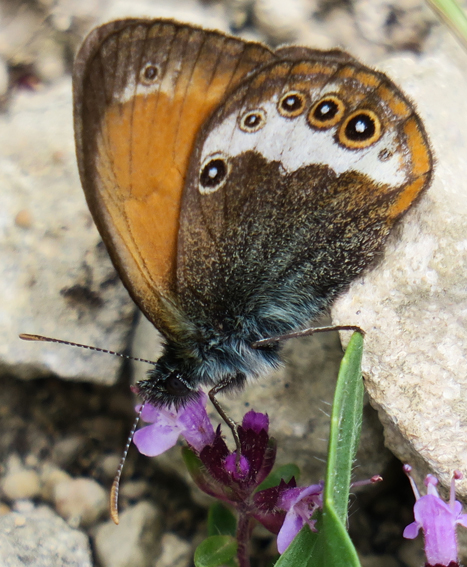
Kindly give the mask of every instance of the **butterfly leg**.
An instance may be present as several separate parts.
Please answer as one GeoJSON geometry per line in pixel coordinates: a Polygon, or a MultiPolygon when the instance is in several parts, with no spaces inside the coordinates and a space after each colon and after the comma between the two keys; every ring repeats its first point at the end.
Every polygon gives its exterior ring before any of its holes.
{"type": "Polygon", "coordinates": [[[267,347],[272,345],[292,338],[296,338],[313,335],[313,334],[321,332],[338,331],[353,331],[361,333],[364,337],[365,331],[358,326],[348,325],[337,325],[335,326],[315,327],[309,328],[299,331],[264,339],[257,341],[252,344],[252,348],[260,348],[267,347]]]}
{"type": "Polygon", "coordinates": [[[236,447],[236,462],[238,468],[240,463],[241,450],[240,441],[236,423],[224,410],[216,397],[217,394],[222,391],[230,388],[237,379],[229,377],[229,378],[223,380],[211,389],[208,394],[210,399],[216,410],[221,417],[231,430],[232,432],[236,447]]]}

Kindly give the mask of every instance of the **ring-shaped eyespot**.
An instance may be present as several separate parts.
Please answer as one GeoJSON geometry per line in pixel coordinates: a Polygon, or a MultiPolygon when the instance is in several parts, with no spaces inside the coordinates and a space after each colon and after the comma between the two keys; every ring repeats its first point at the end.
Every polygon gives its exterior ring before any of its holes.
{"type": "Polygon", "coordinates": [[[260,109],[256,109],[254,110],[245,112],[241,117],[239,121],[239,126],[242,131],[249,133],[253,133],[261,129],[266,123],[266,114],[264,110],[260,109]]]}
{"type": "Polygon", "coordinates": [[[339,123],[343,116],[345,111],[345,104],[338,96],[330,94],[325,96],[313,105],[308,115],[308,122],[312,127],[320,129],[328,129],[339,123]]]}
{"type": "Polygon", "coordinates": [[[166,392],[170,395],[178,398],[180,397],[184,397],[190,394],[192,391],[181,377],[178,373],[172,372],[165,381],[164,384],[166,392]]]}
{"type": "Polygon", "coordinates": [[[140,73],[140,82],[146,85],[150,85],[155,83],[159,76],[159,70],[157,66],[152,63],[147,63],[142,69],[140,73]]]}
{"type": "Polygon", "coordinates": [[[298,91],[289,91],[282,96],[279,101],[278,106],[278,110],[281,115],[287,118],[293,118],[302,114],[306,106],[307,98],[305,94],[298,91]]]}
{"type": "Polygon", "coordinates": [[[221,154],[215,154],[207,157],[200,169],[199,184],[199,190],[201,194],[207,194],[215,192],[224,185],[229,173],[229,167],[227,159],[221,154]]]}
{"type": "Polygon", "coordinates": [[[376,113],[368,109],[360,109],[353,112],[345,119],[340,128],[338,134],[338,141],[343,145],[351,149],[360,149],[368,147],[378,141],[382,133],[382,129],[381,122],[376,113]]]}

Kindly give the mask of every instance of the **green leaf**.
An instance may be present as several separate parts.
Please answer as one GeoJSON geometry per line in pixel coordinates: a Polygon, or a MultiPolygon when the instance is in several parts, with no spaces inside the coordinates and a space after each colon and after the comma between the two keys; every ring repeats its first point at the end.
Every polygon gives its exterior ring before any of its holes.
{"type": "Polygon", "coordinates": [[[237,543],[234,537],[224,535],[210,536],[200,544],[197,548],[194,555],[194,562],[196,567],[216,567],[225,565],[235,557],[237,552],[237,543]]]}
{"type": "Polygon", "coordinates": [[[279,485],[281,480],[289,482],[293,476],[298,481],[300,474],[300,470],[296,464],[290,463],[279,467],[270,473],[267,477],[259,486],[255,491],[260,491],[269,488],[274,487],[279,485]]]}
{"type": "Polygon", "coordinates": [[[457,37],[465,48],[467,49],[467,17],[462,8],[456,0],[428,0],[428,2],[438,15],[448,26],[457,37]]]}
{"type": "Polygon", "coordinates": [[[189,472],[192,477],[196,477],[200,475],[203,469],[203,465],[201,461],[197,455],[193,451],[187,447],[182,447],[182,457],[187,468],[189,472]]]}
{"type": "Polygon", "coordinates": [[[338,517],[345,525],[347,518],[347,512],[352,468],[360,437],[363,407],[363,397],[364,391],[361,373],[361,362],[363,351],[363,336],[359,333],[353,333],[340,366],[332,410],[324,499],[325,505],[332,506],[338,517]]]}
{"type": "Polygon", "coordinates": [[[363,384],[361,376],[361,361],[363,350],[363,338],[361,334],[354,333],[342,361],[337,382],[332,411],[325,490],[323,500],[323,511],[315,514],[317,533],[311,532],[306,524],[276,564],[277,567],[360,567],[358,556],[345,528],[348,504],[351,471],[360,436],[363,405],[363,384]]]}
{"type": "Polygon", "coordinates": [[[349,536],[344,523],[338,518],[337,514],[331,506],[325,506],[325,510],[322,515],[322,522],[318,529],[323,536],[318,539],[318,543],[315,548],[318,557],[313,556],[313,561],[310,566],[316,567],[325,565],[331,567],[361,567],[357,553],[349,536]],[[320,558],[324,558],[324,563],[320,558]]]}
{"type": "Polygon", "coordinates": [[[220,502],[216,502],[210,506],[208,514],[208,536],[223,535],[236,536],[236,525],[237,523],[236,518],[230,510],[220,502]]]}

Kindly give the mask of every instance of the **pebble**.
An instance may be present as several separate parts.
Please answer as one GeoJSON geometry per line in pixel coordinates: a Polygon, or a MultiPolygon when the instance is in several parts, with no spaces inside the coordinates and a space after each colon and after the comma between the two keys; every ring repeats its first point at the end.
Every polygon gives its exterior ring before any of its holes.
{"type": "Polygon", "coordinates": [[[56,485],[54,489],[54,501],[57,512],[71,525],[75,527],[81,526],[85,527],[93,525],[105,512],[108,506],[108,495],[104,488],[94,480],[86,478],[75,478],[77,479],[66,480],[56,485]]]}
{"type": "Polygon", "coordinates": [[[82,449],[85,443],[85,439],[83,435],[75,435],[66,437],[57,442],[54,447],[52,458],[55,463],[64,468],[76,459],[77,455],[82,449]]]}
{"type": "Polygon", "coordinates": [[[36,471],[29,469],[19,469],[8,473],[4,478],[2,484],[2,489],[5,497],[11,500],[30,499],[39,496],[40,492],[40,483],[39,476],[36,471]]]}
{"type": "Polygon", "coordinates": [[[160,542],[162,526],[160,510],[153,504],[146,501],[142,501],[136,505],[128,508],[120,514],[120,521],[118,527],[111,520],[98,526],[95,531],[94,543],[97,559],[102,567],[153,567],[155,558],[160,554],[161,546],[160,542]]]}
{"type": "Polygon", "coordinates": [[[120,490],[120,497],[125,498],[129,500],[136,500],[141,499],[144,495],[148,493],[150,487],[148,483],[144,480],[140,480],[136,481],[128,481],[122,484],[120,490]]]}
{"type": "Polygon", "coordinates": [[[189,543],[172,533],[165,533],[161,540],[161,544],[162,552],[153,567],[188,567],[191,565],[192,549],[189,543]]]}
{"type": "Polygon", "coordinates": [[[41,489],[41,495],[42,499],[48,502],[54,502],[54,492],[57,485],[65,481],[69,481],[73,478],[68,473],[52,464],[46,463],[42,468],[40,473],[41,489]]]}
{"type": "Polygon", "coordinates": [[[5,60],[1,57],[0,58],[0,97],[1,97],[5,96],[8,90],[9,82],[9,78],[7,65],[5,60]]]}
{"type": "Polygon", "coordinates": [[[22,209],[16,214],[15,219],[15,223],[18,227],[26,229],[30,228],[32,225],[33,219],[31,211],[27,209],[22,209]]]}

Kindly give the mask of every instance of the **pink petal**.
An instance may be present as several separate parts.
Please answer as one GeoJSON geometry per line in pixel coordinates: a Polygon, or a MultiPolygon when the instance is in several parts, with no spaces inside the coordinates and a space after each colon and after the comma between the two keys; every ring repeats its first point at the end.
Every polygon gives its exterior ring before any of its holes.
{"type": "Polygon", "coordinates": [[[250,470],[250,466],[247,459],[242,455],[240,457],[240,461],[239,466],[240,470],[239,472],[237,468],[236,457],[236,451],[226,457],[224,464],[225,470],[231,474],[235,480],[241,480],[245,478],[250,470]]]}
{"type": "Polygon", "coordinates": [[[454,514],[449,505],[438,497],[431,494],[422,497],[415,503],[414,510],[415,520],[423,527],[425,542],[425,552],[428,564],[433,565],[448,565],[452,562],[457,563],[457,544],[455,518],[454,514]]]}
{"type": "Polygon", "coordinates": [[[283,524],[278,534],[277,539],[277,548],[279,553],[281,554],[285,551],[302,527],[303,525],[303,521],[292,509],[286,516],[283,524]]]}
{"type": "Polygon", "coordinates": [[[175,445],[181,432],[178,428],[168,425],[161,425],[156,423],[142,428],[135,433],[133,440],[140,453],[151,457],[160,455],[175,445]]]}
{"type": "Polygon", "coordinates": [[[413,522],[405,527],[403,534],[403,537],[407,539],[415,539],[418,535],[420,529],[420,525],[416,522],[413,522]]]}
{"type": "Polygon", "coordinates": [[[268,432],[269,424],[269,420],[268,415],[251,410],[245,414],[242,421],[242,427],[245,429],[252,429],[255,433],[259,434],[262,429],[268,432]]]}
{"type": "Polygon", "coordinates": [[[278,503],[279,507],[287,511],[291,509],[295,505],[302,500],[311,495],[320,494],[323,490],[323,484],[316,484],[305,487],[297,487],[284,490],[278,503]]]}
{"type": "Polygon", "coordinates": [[[207,400],[207,396],[203,393],[200,397],[187,405],[184,409],[180,410],[177,420],[177,424],[181,429],[181,433],[186,440],[196,451],[200,452],[205,446],[213,443],[215,438],[215,432],[205,408],[207,400]]]}
{"type": "MultiPolygon", "coordinates": [[[[171,411],[166,408],[156,407],[146,402],[142,411],[141,416],[142,421],[149,423],[153,423],[162,420],[167,421],[172,423],[176,420],[177,416],[176,411],[171,411]]],[[[140,406],[137,406],[136,410],[139,410],[140,406]]]]}

